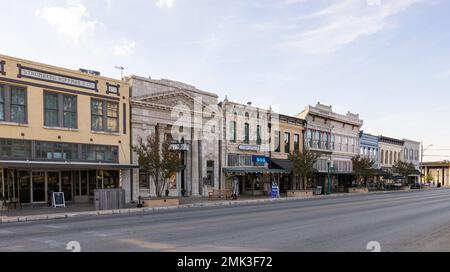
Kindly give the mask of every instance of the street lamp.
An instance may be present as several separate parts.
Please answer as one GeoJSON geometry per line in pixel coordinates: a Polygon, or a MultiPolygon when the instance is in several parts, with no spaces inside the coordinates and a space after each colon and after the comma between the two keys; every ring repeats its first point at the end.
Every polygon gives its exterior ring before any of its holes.
{"type": "Polygon", "coordinates": [[[327,162],[328,168],[327,185],[327,189],[326,193],[327,195],[331,194],[331,161],[329,161],[327,162]]]}

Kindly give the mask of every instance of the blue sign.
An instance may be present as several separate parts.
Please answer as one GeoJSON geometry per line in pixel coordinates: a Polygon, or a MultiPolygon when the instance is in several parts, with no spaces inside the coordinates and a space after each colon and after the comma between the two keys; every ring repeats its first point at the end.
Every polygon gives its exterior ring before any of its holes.
{"type": "Polygon", "coordinates": [[[252,155],[252,161],[258,163],[268,163],[270,160],[270,158],[265,156],[252,155]]]}
{"type": "Polygon", "coordinates": [[[278,185],[274,182],[273,184],[272,182],[272,186],[271,197],[273,198],[277,198],[279,194],[278,195],[279,189],[278,185]]]}

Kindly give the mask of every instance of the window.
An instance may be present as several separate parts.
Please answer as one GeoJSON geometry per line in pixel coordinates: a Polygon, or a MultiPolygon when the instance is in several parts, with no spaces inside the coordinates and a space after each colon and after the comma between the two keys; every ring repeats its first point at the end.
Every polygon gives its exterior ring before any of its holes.
{"type": "Polygon", "coordinates": [[[97,131],[118,132],[119,116],[118,112],[119,110],[119,104],[117,103],[103,100],[91,99],[91,129],[97,131]]]}
{"type": "Polygon", "coordinates": [[[87,161],[95,161],[114,162],[118,162],[118,147],[116,146],[91,145],[83,145],[82,150],[82,160],[87,161]]]}
{"type": "Polygon", "coordinates": [[[384,163],[384,150],[381,150],[381,158],[380,159],[381,163],[384,163]]]}
{"type": "Polygon", "coordinates": [[[49,92],[44,92],[44,125],[51,127],[77,128],[77,100],[76,96],[49,92]]]}
{"type": "Polygon", "coordinates": [[[235,154],[229,154],[228,157],[228,166],[238,166],[239,164],[239,155],[235,154]]]}
{"type": "Polygon", "coordinates": [[[299,152],[300,148],[299,143],[299,134],[294,134],[294,152],[299,152]]]}
{"type": "Polygon", "coordinates": [[[107,114],[106,130],[110,132],[118,132],[118,123],[119,125],[118,119],[119,115],[118,114],[119,108],[119,104],[117,103],[110,102],[106,102],[107,114]]]}
{"type": "Polygon", "coordinates": [[[214,186],[214,181],[215,177],[214,172],[214,161],[210,160],[208,160],[207,163],[207,177],[205,185],[206,184],[212,186],[214,186]]]}
{"type": "Polygon", "coordinates": [[[236,123],[235,121],[231,121],[230,127],[231,129],[230,136],[231,134],[231,142],[236,142],[236,123]]]}
{"type": "Polygon", "coordinates": [[[5,100],[4,89],[3,85],[0,85],[0,121],[6,120],[5,119],[5,100]]]}
{"type": "Polygon", "coordinates": [[[261,137],[261,129],[260,125],[257,125],[257,133],[256,138],[257,136],[256,140],[256,144],[258,145],[261,145],[262,142],[261,137]]]}
{"type": "MultiPolygon", "coordinates": [[[[250,124],[246,123],[244,125],[244,142],[245,144],[249,144],[249,125],[250,124]]],[[[246,114],[248,114],[247,112],[246,114]]]]}
{"type": "Polygon", "coordinates": [[[139,170],[139,188],[145,189],[149,189],[149,177],[148,173],[143,170],[139,170]]]}
{"type": "Polygon", "coordinates": [[[415,160],[418,161],[419,154],[418,150],[415,150],[415,160]]]}
{"type": "Polygon", "coordinates": [[[44,125],[47,126],[59,126],[59,120],[58,111],[59,113],[58,104],[58,94],[52,93],[44,93],[44,116],[45,114],[44,121],[44,125]]]}
{"type": "Polygon", "coordinates": [[[17,87],[11,86],[11,100],[10,117],[12,122],[22,123],[26,123],[26,92],[24,88],[17,87]]]}
{"type": "Polygon", "coordinates": [[[32,152],[31,153],[32,148],[32,144],[31,141],[21,140],[4,139],[0,139],[0,158],[11,159],[24,159],[31,158],[32,152]]]}
{"type": "Polygon", "coordinates": [[[51,142],[36,142],[35,146],[36,152],[35,150],[35,155],[37,159],[52,160],[78,160],[78,145],[76,144],[63,143],[51,142]]]}
{"type": "Polygon", "coordinates": [[[77,126],[77,100],[76,96],[64,95],[63,96],[63,127],[70,128],[76,128],[77,126]]]}
{"type": "Polygon", "coordinates": [[[0,85],[0,121],[12,122],[21,123],[27,123],[27,101],[26,90],[25,88],[8,85],[0,85]]]}
{"type": "Polygon", "coordinates": [[[280,131],[276,130],[274,132],[274,152],[280,152],[280,131]]]}
{"type": "Polygon", "coordinates": [[[393,160],[393,153],[394,152],[390,151],[389,164],[392,164],[393,160]]]}
{"type": "Polygon", "coordinates": [[[410,154],[410,158],[408,159],[413,160],[413,155],[414,157],[413,150],[414,149],[410,149],[409,154],[410,154]]]}
{"type": "Polygon", "coordinates": [[[309,128],[307,131],[307,142],[309,147],[313,146],[312,145],[312,132],[309,128]]]}
{"type": "Polygon", "coordinates": [[[284,135],[284,152],[286,153],[290,153],[290,134],[289,132],[285,132],[284,135]]]}

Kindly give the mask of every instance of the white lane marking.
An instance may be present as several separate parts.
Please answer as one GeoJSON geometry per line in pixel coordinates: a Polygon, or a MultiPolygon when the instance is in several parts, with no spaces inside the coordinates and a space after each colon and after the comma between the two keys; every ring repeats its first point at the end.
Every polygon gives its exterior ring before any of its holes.
{"type": "Polygon", "coordinates": [[[53,247],[60,248],[64,249],[66,245],[66,243],[58,242],[54,240],[42,238],[32,238],[29,240],[40,243],[44,243],[45,244],[53,247]]]}
{"type": "Polygon", "coordinates": [[[67,229],[68,227],[68,225],[42,225],[45,227],[55,229],[67,229]]]}
{"type": "Polygon", "coordinates": [[[107,237],[112,235],[96,231],[84,231],[83,233],[95,236],[102,237],[107,237]]]}

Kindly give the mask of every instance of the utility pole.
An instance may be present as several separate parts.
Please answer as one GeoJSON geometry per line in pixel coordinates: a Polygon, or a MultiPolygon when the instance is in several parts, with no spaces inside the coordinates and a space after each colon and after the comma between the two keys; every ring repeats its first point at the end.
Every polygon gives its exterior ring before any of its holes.
{"type": "Polygon", "coordinates": [[[120,66],[115,66],[114,68],[121,70],[121,81],[123,79],[123,75],[124,67],[120,66]]]}

